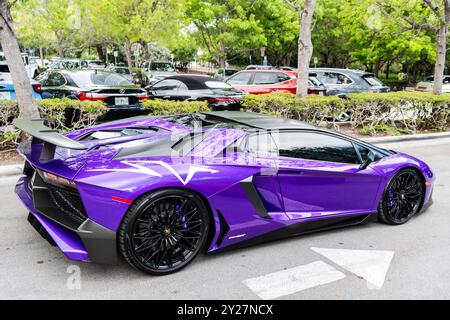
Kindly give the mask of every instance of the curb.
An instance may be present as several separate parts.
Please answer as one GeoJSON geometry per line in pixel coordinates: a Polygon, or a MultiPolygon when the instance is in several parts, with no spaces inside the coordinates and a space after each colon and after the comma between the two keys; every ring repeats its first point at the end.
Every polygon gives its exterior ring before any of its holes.
{"type": "Polygon", "coordinates": [[[392,143],[412,141],[430,140],[444,138],[450,138],[450,132],[438,132],[440,133],[420,134],[394,136],[380,137],[366,138],[360,139],[362,140],[372,144],[383,143],[392,143]]]}
{"type": "Polygon", "coordinates": [[[23,164],[16,164],[12,165],[0,166],[0,178],[5,178],[14,176],[21,175],[23,170],[23,164]]]}

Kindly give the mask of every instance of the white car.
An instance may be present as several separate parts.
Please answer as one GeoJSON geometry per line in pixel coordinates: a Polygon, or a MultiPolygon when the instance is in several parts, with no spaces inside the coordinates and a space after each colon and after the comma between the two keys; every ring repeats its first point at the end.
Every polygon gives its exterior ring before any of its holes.
{"type": "MultiPolygon", "coordinates": [[[[434,87],[434,76],[429,76],[431,77],[427,77],[425,81],[422,81],[417,84],[415,90],[418,91],[428,91],[432,92],[434,87]]],[[[444,75],[443,80],[442,92],[446,93],[450,93],[450,75],[444,75]]]]}
{"type": "MultiPolygon", "coordinates": [[[[24,63],[28,76],[31,79],[35,78],[39,73],[39,68],[38,64],[34,61],[31,61],[31,60],[27,54],[22,53],[22,59],[24,63]]],[[[5,65],[6,63],[6,59],[3,52],[0,52],[0,62],[3,62],[5,65]]]]}

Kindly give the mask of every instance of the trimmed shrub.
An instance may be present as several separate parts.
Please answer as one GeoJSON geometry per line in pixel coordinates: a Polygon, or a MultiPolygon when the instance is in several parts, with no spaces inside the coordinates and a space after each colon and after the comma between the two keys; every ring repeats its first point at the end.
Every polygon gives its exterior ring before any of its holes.
{"type": "MultiPolygon", "coordinates": [[[[106,112],[107,108],[104,103],[97,101],[83,101],[65,98],[63,99],[48,99],[37,101],[40,115],[42,119],[51,119],[51,126],[56,129],[62,132],[70,130],[74,130],[93,125],[99,117],[103,116],[106,112]]],[[[0,101],[0,149],[14,145],[18,141],[20,134],[18,130],[11,125],[12,120],[19,116],[19,109],[16,101],[0,101]]]]}
{"type": "Polygon", "coordinates": [[[177,101],[157,99],[151,99],[143,102],[143,107],[149,110],[149,115],[153,115],[157,116],[159,115],[180,114],[185,113],[206,112],[210,111],[207,101],[177,101]]]}
{"type": "Polygon", "coordinates": [[[425,129],[439,131],[445,131],[449,124],[449,112],[450,94],[438,96],[425,92],[408,92],[404,91],[379,94],[370,93],[352,94],[345,99],[335,97],[311,96],[301,100],[290,94],[248,95],[244,97],[243,110],[274,114],[289,118],[301,120],[329,127],[335,127],[337,119],[345,115],[353,128],[365,128],[363,132],[373,134],[377,132],[387,130],[375,130],[387,125],[399,132],[414,132],[425,129]]]}

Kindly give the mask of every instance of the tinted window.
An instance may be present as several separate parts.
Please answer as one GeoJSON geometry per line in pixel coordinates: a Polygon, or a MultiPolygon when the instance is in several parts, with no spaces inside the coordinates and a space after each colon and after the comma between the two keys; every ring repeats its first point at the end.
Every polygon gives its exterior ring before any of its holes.
{"type": "Polygon", "coordinates": [[[227,80],[228,83],[232,85],[244,85],[248,84],[252,74],[251,72],[243,72],[237,74],[231,78],[227,80]]]}
{"type": "Polygon", "coordinates": [[[169,80],[163,80],[155,84],[150,90],[153,91],[174,91],[178,89],[182,83],[181,81],[175,80],[167,79],[169,80]]]}
{"type": "Polygon", "coordinates": [[[150,70],[152,71],[167,72],[174,72],[175,70],[175,69],[171,63],[167,62],[151,62],[150,66],[150,70]]]}
{"type": "Polygon", "coordinates": [[[247,140],[246,149],[248,152],[263,155],[275,155],[277,151],[277,148],[273,139],[271,135],[269,134],[256,134],[249,136],[247,140]]]}
{"type": "Polygon", "coordinates": [[[0,65],[0,72],[3,73],[8,73],[10,72],[9,69],[8,65],[0,65]]]}
{"type": "Polygon", "coordinates": [[[59,73],[51,73],[45,82],[45,86],[53,87],[60,86],[64,85],[66,83],[66,79],[59,73]]]}
{"type": "Polygon", "coordinates": [[[279,141],[278,143],[280,156],[323,161],[358,164],[360,162],[355,149],[352,143],[348,141],[328,135],[322,134],[302,132],[283,132],[279,134],[279,141]]]}
{"type": "Polygon", "coordinates": [[[348,77],[345,75],[338,73],[329,72],[325,72],[325,73],[318,74],[318,78],[323,84],[327,85],[336,85],[351,84],[352,80],[348,77]]]}
{"type": "Polygon", "coordinates": [[[356,144],[355,145],[355,146],[359,153],[361,157],[362,162],[365,162],[367,160],[370,150],[360,145],[356,144]]]}

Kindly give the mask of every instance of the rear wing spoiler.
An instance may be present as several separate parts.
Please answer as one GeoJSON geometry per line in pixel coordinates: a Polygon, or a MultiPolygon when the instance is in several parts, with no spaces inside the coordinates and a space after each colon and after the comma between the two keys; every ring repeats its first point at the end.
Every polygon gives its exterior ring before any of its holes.
{"type": "Polygon", "coordinates": [[[32,136],[33,138],[32,144],[41,142],[45,142],[44,146],[41,153],[40,158],[41,161],[48,161],[53,159],[55,152],[56,146],[63,148],[77,150],[84,150],[88,149],[88,147],[59,133],[58,131],[50,128],[44,125],[45,119],[34,119],[32,120],[28,119],[18,118],[13,121],[13,125],[24,132],[25,132],[32,136]]]}

